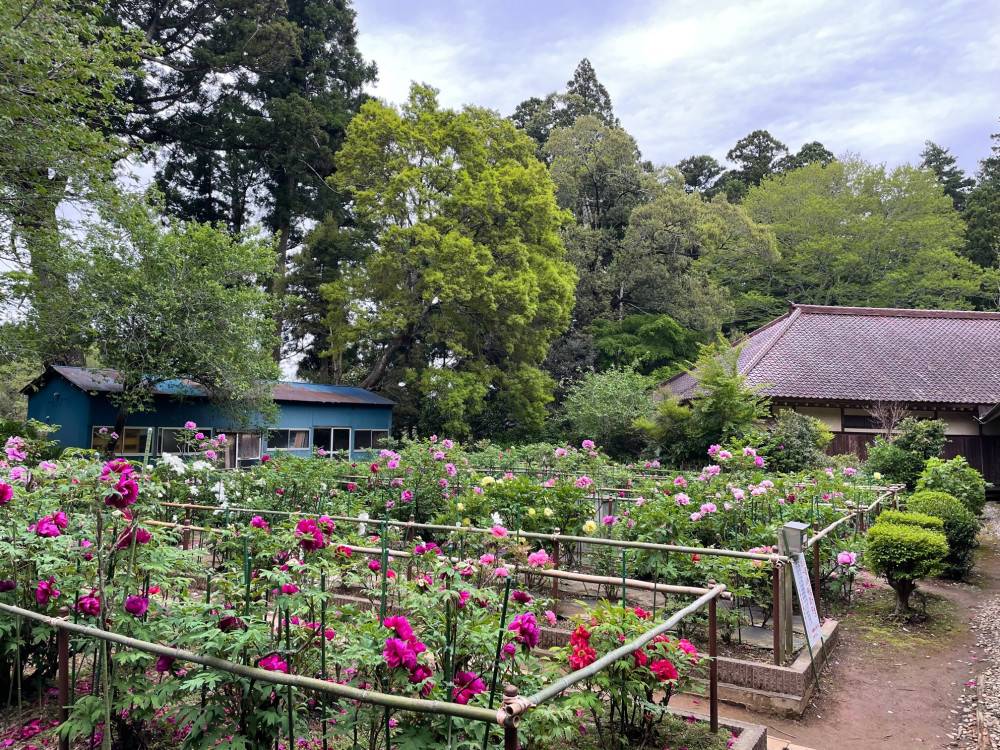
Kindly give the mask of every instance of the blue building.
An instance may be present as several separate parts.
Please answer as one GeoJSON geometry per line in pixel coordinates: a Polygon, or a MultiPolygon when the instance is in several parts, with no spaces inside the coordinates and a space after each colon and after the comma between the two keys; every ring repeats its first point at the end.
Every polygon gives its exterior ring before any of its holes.
{"type": "MultiPolygon", "coordinates": [[[[181,452],[177,433],[190,420],[207,436],[223,433],[227,436],[225,466],[234,467],[255,464],[265,452],[287,451],[300,456],[309,456],[313,449],[357,453],[372,449],[391,433],[393,402],[361,388],[277,381],[271,391],[279,411],[278,421],[266,430],[234,424],[217,410],[197,386],[182,380],[167,381],[154,388],[154,409],[132,414],[117,447],[122,456],[143,456],[149,448],[149,456],[181,452]]],[[[113,429],[118,410],[108,395],[121,390],[116,371],[52,366],[21,391],[28,397],[28,417],[60,428],[51,436],[65,447],[101,449],[106,441],[101,428],[113,429]]]]}

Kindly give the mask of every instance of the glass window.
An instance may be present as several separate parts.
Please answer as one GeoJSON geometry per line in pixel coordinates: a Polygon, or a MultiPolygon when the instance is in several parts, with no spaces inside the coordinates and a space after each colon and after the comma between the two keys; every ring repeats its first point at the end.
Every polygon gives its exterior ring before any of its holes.
{"type": "MultiPolygon", "coordinates": [[[[179,441],[183,428],[167,428],[165,427],[158,430],[158,453],[186,453],[192,451],[192,446],[182,446],[179,441]]],[[[199,432],[203,433],[207,438],[211,438],[214,430],[203,428],[199,428],[199,432]]]]}
{"type": "Polygon", "coordinates": [[[313,430],[313,447],[324,450],[328,452],[339,451],[348,451],[350,448],[350,437],[351,429],[348,427],[315,427],[313,430]]]}
{"type": "MultiPolygon", "coordinates": [[[[121,455],[142,455],[146,452],[147,444],[148,427],[126,427],[123,434],[119,440],[115,451],[121,455]]],[[[92,431],[92,437],[91,448],[100,451],[104,450],[108,442],[108,437],[114,428],[109,426],[105,427],[95,426],[92,431]],[[105,434],[100,433],[101,429],[106,430],[105,434]]]]}
{"type": "Polygon", "coordinates": [[[379,447],[380,441],[388,438],[388,432],[385,430],[364,430],[354,429],[354,450],[368,450],[379,447]]]}
{"type": "Polygon", "coordinates": [[[235,437],[237,459],[241,461],[261,458],[261,446],[262,440],[260,434],[252,433],[238,433],[235,437]]]}
{"type": "Polygon", "coordinates": [[[268,432],[267,450],[307,450],[309,447],[309,429],[279,429],[268,432]]]}

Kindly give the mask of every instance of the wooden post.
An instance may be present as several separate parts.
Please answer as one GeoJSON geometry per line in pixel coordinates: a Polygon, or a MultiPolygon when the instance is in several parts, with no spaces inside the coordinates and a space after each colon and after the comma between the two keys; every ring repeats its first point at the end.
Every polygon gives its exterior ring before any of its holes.
{"type": "MultiPolygon", "coordinates": [[[[560,529],[556,528],[554,533],[553,542],[553,553],[552,558],[555,569],[559,569],[560,559],[560,543],[558,537],[560,529]]],[[[552,585],[553,613],[558,615],[560,585],[558,577],[554,577],[552,585]]]]}
{"type": "MultiPolygon", "coordinates": [[[[69,750],[69,734],[64,731],[64,724],[68,721],[70,697],[69,631],[60,627],[57,631],[58,672],[58,684],[59,702],[58,717],[61,730],[59,740],[59,750],[69,750]]],[[[69,617],[70,612],[68,607],[61,607],[58,615],[65,620],[69,617]]]]}
{"type": "Polygon", "coordinates": [[[191,538],[190,534],[191,516],[191,509],[187,508],[185,512],[184,528],[183,534],[182,549],[185,551],[189,550],[191,538]]]}
{"type": "Polygon", "coordinates": [[[794,648],[793,631],[794,580],[789,565],[783,565],[781,574],[782,588],[782,595],[781,600],[783,609],[782,614],[782,625],[781,632],[783,643],[783,656],[792,655],[794,648]]]}
{"type": "Polygon", "coordinates": [[[718,717],[718,678],[717,645],[717,623],[716,619],[717,611],[717,597],[713,597],[708,604],[708,617],[710,668],[710,728],[713,733],[717,733],[719,728],[718,717]]]}
{"type": "MultiPolygon", "coordinates": [[[[518,736],[517,723],[509,719],[504,725],[504,750],[518,750],[518,736]]],[[[509,685],[504,688],[505,703],[517,698],[518,694],[517,688],[513,685],[509,685]]]]}
{"type": "MultiPolygon", "coordinates": [[[[820,613],[821,603],[820,597],[821,591],[821,541],[815,541],[813,545],[813,590],[814,598],[818,614],[820,613]]],[[[814,521],[814,537],[818,530],[819,526],[817,521],[814,521]]]]}

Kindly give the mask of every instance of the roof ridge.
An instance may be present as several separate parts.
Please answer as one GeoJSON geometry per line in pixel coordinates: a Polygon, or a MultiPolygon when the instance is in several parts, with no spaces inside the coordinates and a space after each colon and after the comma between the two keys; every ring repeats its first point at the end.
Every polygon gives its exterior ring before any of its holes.
{"type": "Polygon", "coordinates": [[[748,375],[753,369],[774,346],[777,341],[780,340],[790,327],[801,315],[801,308],[796,305],[775,335],[771,339],[750,361],[740,374],[748,375]]]}
{"type": "Polygon", "coordinates": [[[945,310],[933,309],[899,308],[886,308],[793,304],[793,308],[807,314],[842,315],[850,315],[876,317],[897,317],[955,319],[967,318],[972,319],[1000,319],[1000,311],[945,310]]]}

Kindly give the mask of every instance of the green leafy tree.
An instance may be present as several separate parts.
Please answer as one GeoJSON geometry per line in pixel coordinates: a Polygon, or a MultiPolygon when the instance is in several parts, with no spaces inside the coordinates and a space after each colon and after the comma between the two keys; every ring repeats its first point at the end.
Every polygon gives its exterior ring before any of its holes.
{"type": "Polygon", "coordinates": [[[63,200],[84,200],[113,179],[115,162],[128,152],[123,142],[107,134],[112,122],[126,115],[127,107],[114,93],[123,80],[122,65],[136,60],[145,43],[140,35],[102,24],[96,5],[55,0],[40,0],[31,3],[9,2],[0,4],[0,189],[0,240],[5,248],[5,283],[0,286],[0,295],[33,308],[33,349],[45,364],[83,364],[82,341],[59,337],[60,322],[71,302],[70,271],[65,255],[64,230],[56,214],[63,200]]]}
{"type": "Polygon", "coordinates": [[[815,163],[825,166],[835,161],[835,155],[817,140],[803,145],[796,154],[790,154],[778,160],[775,165],[775,171],[785,172],[815,163]]]}
{"type": "Polygon", "coordinates": [[[824,166],[816,163],[766,179],[748,192],[744,205],[753,219],[770,227],[777,239],[782,262],[765,277],[745,285],[745,292],[774,299],[774,313],[780,312],[785,300],[792,299],[801,303],[916,308],[964,308],[982,296],[982,288],[989,280],[977,266],[957,254],[962,245],[962,222],[931,172],[905,165],[891,170],[851,156],[824,166]]]}
{"type": "Polygon", "coordinates": [[[597,365],[603,371],[616,367],[623,367],[633,363],[635,370],[644,375],[652,375],[656,371],[661,378],[669,376],[672,366],[681,361],[687,361],[696,356],[699,339],[699,334],[683,327],[668,315],[644,314],[635,314],[624,317],[619,322],[598,318],[587,330],[592,335],[597,356],[597,365]]]}
{"type": "Polygon", "coordinates": [[[958,167],[956,157],[950,153],[949,149],[940,146],[930,141],[926,141],[924,150],[920,154],[922,160],[921,166],[934,172],[945,194],[952,200],[955,210],[961,212],[965,209],[966,201],[969,190],[975,184],[975,180],[966,176],[964,170],[958,167]]]}
{"type": "Polygon", "coordinates": [[[769,399],[759,393],[759,387],[748,384],[744,375],[740,374],[738,364],[741,347],[733,347],[721,337],[716,343],[702,347],[699,357],[689,372],[697,382],[689,404],[682,404],[677,396],[664,392],[653,421],[641,421],[639,426],[646,434],[650,448],[655,452],[679,461],[694,460],[704,457],[709,446],[742,438],[761,425],[769,413],[769,399]]]}
{"type": "Polygon", "coordinates": [[[388,383],[405,382],[429,410],[440,414],[437,428],[458,436],[469,434],[473,417],[484,412],[488,400],[503,405],[511,424],[541,425],[553,384],[539,369],[552,338],[568,327],[575,279],[557,231],[569,217],[558,208],[546,167],[535,158],[533,141],[491,111],[468,107],[459,112],[438,107],[436,90],[414,84],[408,102],[399,110],[376,101],[366,103],[349,127],[330,186],[351,196],[357,220],[354,240],[372,248],[369,256],[345,273],[341,283],[325,288],[333,307],[350,299],[346,330],[337,340],[358,348],[358,364],[352,376],[362,387],[385,391],[388,383]]]}
{"type": "Polygon", "coordinates": [[[731,175],[748,187],[759,185],[762,180],[776,172],[780,161],[788,155],[788,147],[765,130],[755,130],[744,138],[740,139],[726,155],[727,160],[734,163],[737,167],[731,175]]]}
{"type": "Polygon", "coordinates": [[[124,133],[156,150],[160,164],[158,183],[173,214],[185,219],[224,224],[237,235],[257,216],[276,239],[273,291],[281,299],[291,285],[296,298],[276,309],[276,329],[287,338],[285,353],[296,353],[300,341],[311,342],[311,372],[321,377],[332,369],[317,353],[327,348],[321,321],[323,302],[319,287],[337,279],[340,257],[328,242],[302,243],[306,222],[324,221],[337,228],[347,221],[343,197],[326,184],[348,123],[364,100],[363,87],[375,79],[376,67],[362,58],[356,43],[355,13],[349,0],[207,0],[181,4],[115,0],[109,11],[125,26],[141,28],[158,47],[125,93],[136,111],[123,125],[124,133]],[[291,263],[290,252],[298,247],[298,263],[291,263]]]}
{"type": "Polygon", "coordinates": [[[898,433],[889,443],[881,436],[877,437],[874,444],[868,449],[868,471],[881,473],[889,482],[900,482],[912,489],[916,486],[919,477],[929,459],[939,456],[946,441],[946,423],[942,420],[928,420],[908,417],[899,423],[897,429],[898,433]]]}
{"type": "MultiPolygon", "coordinates": [[[[279,375],[270,354],[273,334],[267,322],[273,311],[272,298],[263,289],[273,271],[273,249],[267,241],[231,237],[225,230],[201,224],[172,221],[164,228],[155,205],[129,204],[91,228],[76,256],[79,270],[78,308],[74,311],[86,327],[101,366],[117,370],[122,392],[109,394],[119,408],[114,431],[121,436],[129,415],[152,408],[154,387],[167,380],[185,379],[203,390],[213,402],[237,420],[274,416],[269,382],[279,375]]],[[[116,448],[113,440],[108,446],[109,453],[116,448]]]]}
{"type": "Polygon", "coordinates": [[[648,393],[652,380],[628,366],[611,368],[601,373],[589,372],[570,387],[562,407],[562,416],[568,426],[571,439],[580,440],[591,439],[612,457],[627,458],[636,456],[643,445],[642,436],[636,425],[637,420],[647,420],[652,416],[654,407],[648,393]]]}
{"type": "Polygon", "coordinates": [[[725,169],[716,159],[709,155],[696,155],[684,159],[677,164],[676,169],[683,175],[685,190],[689,192],[698,192],[711,197],[710,193],[715,185],[718,178],[724,173],[725,169]]]}
{"type": "Polygon", "coordinates": [[[778,413],[773,423],[769,425],[761,440],[757,444],[758,454],[766,457],[768,470],[787,473],[802,471],[818,467],[826,461],[825,451],[833,439],[833,435],[819,419],[784,408],[778,413]]]}
{"type": "MultiPolygon", "coordinates": [[[[981,160],[977,174],[975,186],[968,195],[963,216],[967,224],[965,246],[962,254],[975,263],[986,268],[996,268],[1000,259],[1000,133],[996,133],[991,136],[993,143],[990,156],[981,160]]],[[[994,296],[993,303],[998,302],[994,296]]]]}

